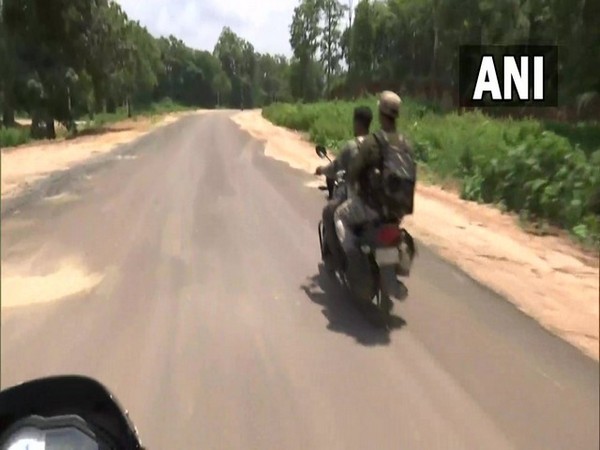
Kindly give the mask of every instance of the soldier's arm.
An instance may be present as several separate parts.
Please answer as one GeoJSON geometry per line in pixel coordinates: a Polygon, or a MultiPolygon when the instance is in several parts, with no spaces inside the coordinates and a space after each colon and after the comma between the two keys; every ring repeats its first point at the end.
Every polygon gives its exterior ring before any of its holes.
{"type": "Polygon", "coordinates": [[[330,178],[335,178],[337,171],[342,170],[345,168],[347,162],[346,160],[350,152],[349,144],[347,142],[342,148],[337,158],[322,170],[322,174],[330,178]]]}
{"type": "Polygon", "coordinates": [[[373,136],[367,136],[358,147],[358,150],[350,162],[347,177],[348,184],[353,184],[358,182],[360,176],[363,171],[364,170],[376,162],[377,158],[377,142],[373,136]]]}
{"type": "Polygon", "coordinates": [[[320,173],[325,176],[329,178],[333,178],[335,176],[336,170],[336,160],[334,160],[334,161],[325,166],[322,167],[320,173]]]}
{"type": "Polygon", "coordinates": [[[339,166],[339,170],[348,170],[351,161],[355,155],[357,151],[357,145],[355,141],[351,140],[346,143],[338,158],[339,166]]]}

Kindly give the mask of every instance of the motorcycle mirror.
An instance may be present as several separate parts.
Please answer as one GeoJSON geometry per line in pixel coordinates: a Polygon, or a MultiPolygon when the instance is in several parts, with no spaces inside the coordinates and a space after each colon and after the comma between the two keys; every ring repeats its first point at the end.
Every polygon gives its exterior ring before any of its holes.
{"type": "Polygon", "coordinates": [[[64,375],[31,380],[0,391],[0,449],[10,450],[72,448],[95,450],[99,448],[125,448],[134,450],[143,450],[137,431],[126,412],[111,393],[99,382],[91,378],[74,375],[64,375]]]}
{"type": "Polygon", "coordinates": [[[315,148],[317,154],[320,158],[324,158],[327,157],[327,152],[324,146],[322,145],[317,145],[315,148]]]}
{"type": "Polygon", "coordinates": [[[66,420],[57,417],[49,419],[44,419],[40,417],[33,416],[14,427],[2,436],[2,448],[9,450],[18,450],[37,449],[42,450],[56,448],[75,448],[83,450],[98,450],[101,448],[100,444],[93,433],[80,418],[76,417],[66,420]]]}

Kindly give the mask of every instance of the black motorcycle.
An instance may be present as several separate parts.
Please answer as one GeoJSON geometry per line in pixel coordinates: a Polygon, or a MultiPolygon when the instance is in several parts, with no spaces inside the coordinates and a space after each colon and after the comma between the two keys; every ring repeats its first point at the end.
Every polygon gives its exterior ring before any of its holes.
{"type": "Polygon", "coordinates": [[[42,449],[121,450],[144,450],[135,427],[129,419],[127,411],[123,410],[114,397],[102,384],[90,378],[79,376],[58,376],[33,380],[7,389],[0,392],[0,448],[10,450],[42,449]]]}
{"type": "MultiPolygon", "coordinates": [[[[387,326],[393,305],[392,299],[400,300],[405,298],[407,294],[406,286],[398,280],[399,276],[408,277],[416,251],[416,247],[413,238],[404,228],[400,227],[400,219],[389,219],[367,223],[354,230],[358,238],[356,247],[352,254],[345,254],[346,262],[343,268],[336,268],[333,273],[338,282],[350,292],[352,298],[358,305],[369,308],[374,307],[379,317],[387,326]]],[[[345,171],[339,171],[332,183],[330,198],[338,196],[346,197],[345,171]]],[[[324,261],[328,252],[326,247],[327,239],[322,221],[320,221],[318,227],[319,239],[322,258],[324,261]]],[[[317,145],[316,150],[318,156],[330,160],[324,147],[317,145]]]]}

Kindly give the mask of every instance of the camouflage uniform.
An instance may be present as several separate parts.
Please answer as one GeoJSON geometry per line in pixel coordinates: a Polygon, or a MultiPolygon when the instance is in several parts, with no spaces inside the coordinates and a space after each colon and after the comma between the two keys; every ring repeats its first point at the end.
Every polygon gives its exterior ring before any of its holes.
{"type": "MultiPolygon", "coordinates": [[[[360,144],[356,155],[349,164],[346,179],[348,186],[348,199],[337,209],[334,217],[336,230],[341,243],[346,253],[354,248],[355,236],[351,231],[352,227],[377,219],[379,214],[371,198],[370,193],[360,188],[358,182],[364,174],[366,170],[377,165],[380,159],[380,152],[379,145],[373,135],[368,135],[360,144]]],[[[379,97],[379,112],[394,118],[398,116],[401,100],[397,94],[386,90],[379,97]]],[[[396,132],[385,132],[390,142],[404,139],[396,132]]]]}
{"type": "MultiPolygon", "coordinates": [[[[337,172],[341,170],[347,171],[351,160],[355,157],[358,152],[358,146],[364,137],[358,137],[347,142],[342,149],[339,156],[332,162],[326,166],[321,170],[321,174],[330,178],[335,178],[337,172]]],[[[334,198],[328,202],[322,213],[322,218],[326,236],[337,236],[334,219],[335,212],[345,199],[334,198]]],[[[340,265],[343,260],[343,252],[340,246],[340,242],[336,240],[334,241],[327,237],[327,246],[336,262],[336,265],[340,265]]]]}
{"type": "Polygon", "coordinates": [[[358,152],[358,145],[365,137],[358,137],[348,141],[344,146],[340,152],[340,155],[332,162],[322,169],[321,174],[330,178],[335,178],[337,172],[341,170],[348,170],[351,161],[358,152]]]}

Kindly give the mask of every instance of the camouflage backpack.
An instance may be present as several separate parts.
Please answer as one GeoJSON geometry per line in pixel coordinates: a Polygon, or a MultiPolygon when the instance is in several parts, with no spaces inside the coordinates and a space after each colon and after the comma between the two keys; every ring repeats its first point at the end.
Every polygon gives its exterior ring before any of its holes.
{"type": "Polygon", "coordinates": [[[409,144],[400,134],[397,139],[390,140],[385,132],[379,131],[373,135],[377,142],[380,150],[379,179],[377,192],[378,202],[383,209],[386,215],[399,218],[413,213],[416,178],[416,163],[409,144]]]}

